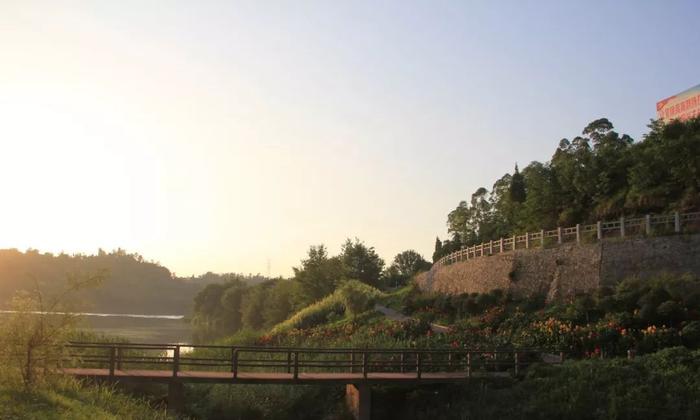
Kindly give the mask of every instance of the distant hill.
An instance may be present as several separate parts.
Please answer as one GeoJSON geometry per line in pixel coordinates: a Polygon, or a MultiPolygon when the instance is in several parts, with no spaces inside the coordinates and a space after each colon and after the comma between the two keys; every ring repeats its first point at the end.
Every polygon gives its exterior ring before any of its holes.
{"type": "Polygon", "coordinates": [[[41,290],[47,293],[59,291],[66,285],[66,277],[72,274],[105,272],[105,280],[100,286],[81,292],[81,300],[87,303],[82,309],[97,312],[156,314],[190,314],[194,296],[207,284],[221,283],[235,279],[255,283],[265,280],[259,276],[245,276],[238,274],[216,274],[210,272],[200,276],[186,278],[176,277],[166,268],[155,262],[145,260],[141,255],[120,250],[109,252],[100,251],[97,255],[77,255],[42,253],[33,249],[23,252],[14,249],[0,250],[0,308],[6,308],[10,299],[20,289],[31,289],[38,285],[41,290]]]}

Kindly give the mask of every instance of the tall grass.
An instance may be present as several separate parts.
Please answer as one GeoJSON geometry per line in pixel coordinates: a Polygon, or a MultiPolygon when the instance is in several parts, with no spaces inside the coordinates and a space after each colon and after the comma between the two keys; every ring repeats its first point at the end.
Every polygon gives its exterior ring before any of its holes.
{"type": "Polygon", "coordinates": [[[300,329],[309,328],[326,322],[333,316],[341,316],[345,314],[347,302],[349,297],[348,294],[361,294],[365,299],[368,305],[384,295],[380,290],[359,281],[351,280],[340,287],[333,293],[299,311],[286,320],[276,325],[270,330],[270,334],[274,335],[294,329],[300,329]]]}
{"type": "Polygon", "coordinates": [[[65,377],[56,377],[30,388],[21,386],[17,380],[2,373],[0,377],[0,419],[84,419],[88,420],[103,419],[164,419],[169,418],[164,408],[155,408],[151,406],[144,400],[121,393],[112,386],[108,385],[90,385],[74,379],[65,377]]]}

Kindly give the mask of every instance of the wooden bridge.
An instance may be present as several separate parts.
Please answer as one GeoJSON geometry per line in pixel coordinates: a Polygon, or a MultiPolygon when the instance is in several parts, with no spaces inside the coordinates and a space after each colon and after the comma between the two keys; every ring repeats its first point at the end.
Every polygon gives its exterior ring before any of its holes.
{"type": "Polygon", "coordinates": [[[561,363],[563,354],[554,355],[535,350],[523,350],[417,349],[306,348],[203,345],[114,343],[80,343],[65,344],[62,372],[80,378],[126,382],[165,382],[169,385],[168,407],[176,410],[183,407],[183,387],[185,383],[346,385],[346,401],[357,419],[368,419],[371,399],[370,385],[386,384],[457,383],[475,379],[518,377],[523,369],[535,362],[561,363]]]}

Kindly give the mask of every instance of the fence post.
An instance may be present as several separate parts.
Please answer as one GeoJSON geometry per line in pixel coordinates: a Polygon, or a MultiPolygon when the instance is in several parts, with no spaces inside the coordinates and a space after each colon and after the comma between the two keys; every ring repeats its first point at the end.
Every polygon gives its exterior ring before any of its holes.
{"type": "Polygon", "coordinates": [[[526,232],[525,235],[525,248],[528,249],[529,249],[529,236],[530,236],[529,232],[526,232]]]}
{"type": "Polygon", "coordinates": [[[233,351],[232,360],[232,365],[233,379],[237,378],[238,374],[238,353],[239,355],[238,349],[234,349],[233,351]]]}
{"type": "Polygon", "coordinates": [[[680,233],[681,231],[680,215],[678,211],[674,212],[674,230],[676,233],[680,233]]]}
{"type": "Polygon", "coordinates": [[[121,371],[122,367],[121,361],[122,357],[122,347],[118,347],[116,350],[117,354],[116,363],[116,369],[121,371]]]}
{"type": "Polygon", "coordinates": [[[490,240],[489,243],[489,255],[492,255],[493,253],[493,240],[490,240]]]}
{"type": "Polygon", "coordinates": [[[577,244],[580,243],[581,238],[580,233],[580,224],[577,223],[576,226],[576,240],[577,244]]]}
{"type": "Polygon", "coordinates": [[[597,238],[598,240],[602,240],[603,239],[602,226],[602,222],[600,221],[598,221],[596,227],[597,234],[597,238]]]}
{"type": "Polygon", "coordinates": [[[110,378],[113,378],[115,374],[115,361],[116,349],[113,345],[111,348],[110,346],[109,370],[109,374],[110,378]]]}
{"type": "Polygon", "coordinates": [[[356,352],[352,351],[350,353],[350,358],[351,362],[350,371],[352,373],[354,373],[355,369],[355,364],[356,360],[355,353],[356,352]]]}
{"type": "Polygon", "coordinates": [[[362,369],[363,376],[366,380],[368,373],[368,364],[369,354],[366,352],[368,351],[364,351],[362,355],[363,368],[362,369]]]}
{"type": "Polygon", "coordinates": [[[420,379],[421,377],[422,372],[421,369],[421,354],[422,353],[418,352],[416,354],[416,370],[417,378],[420,379]]]}
{"type": "Polygon", "coordinates": [[[544,248],[545,236],[545,231],[543,230],[540,231],[541,239],[541,247],[544,248]]]}
{"type": "Polygon", "coordinates": [[[516,250],[517,244],[516,239],[517,241],[517,239],[516,235],[513,235],[512,240],[513,240],[512,249],[512,250],[516,250]]]}
{"type": "Polygon", "coordinates": [[[519,372],[519,356],[517,351],[515,352],[514,353],[514,373],[516,377],[518,376],[519,372]]]}
{"type": "Polygon", "coordinates": [[[562,244],[562,229],[561,227],[557,227],[557,240],[558,244],[562,244]]]}
{"type": "Polygon", "coordinates": [[[173,350],[173,367],[172,376],[177,378],[177,374],[179,370],[180,356],[180,346],[178,345],[177,344],[173,350]]]}
{"type": "Polygon", "coordinates": [[[287,353],[287,373],[291,373],[292,363],[292,353],[290,349],[287,353]]]}
{"type": "Polygon", "coordinates": [[[236,351],[235,347],[232,346],[231,349],[231,372],[235,374],[236,368],[235,370],[236,360],[236,351]]]}
{"type": "Polygon", "coordinates": [[[471,376],[471,352],[467,352],[467,360],[466,364],[467,368],[467,377],[470,378],[471,376]]]}
{"type": "Polygon", "coordinates": [[[293,375],[293,379],[298,379],[299,367],[299,353],[300,352],[296,351],[294,353],[294,364],[293,375]]]}
{"type": "Polygon", "coordinates": [[[405,372],[405,353],[403,352],[401,353],[400,364],[400,372],[403,373],[405,372]]]}
{"type": "Polygon", "coordinates": [[[645,217],[645,233],[646,235],[650,235],[651,233],[651,217],[648,213],[645,217]]]}
{"type": "Polygon", "coordinates": [[[502,253],[504,252],[503,245],[503,239],[502,236],[499,240],[499,252],[502,253]]]}
{"type": "Polygon", "coordinates": [[[625,220],[624,216],[621,216],[620,219],[620,234],[621,238],[624,238],[625,236],[625,220]]]}

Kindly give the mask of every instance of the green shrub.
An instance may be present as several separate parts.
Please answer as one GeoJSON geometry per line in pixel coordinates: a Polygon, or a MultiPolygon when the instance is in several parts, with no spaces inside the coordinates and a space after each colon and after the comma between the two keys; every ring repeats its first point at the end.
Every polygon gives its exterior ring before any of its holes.
{"type": "Polygon", "coordinates": [[[683,344],[689,347],[697,347],[700,343],[700,321],[691,321],[682,328],[681,333],[681,337],[683,344]]]}

